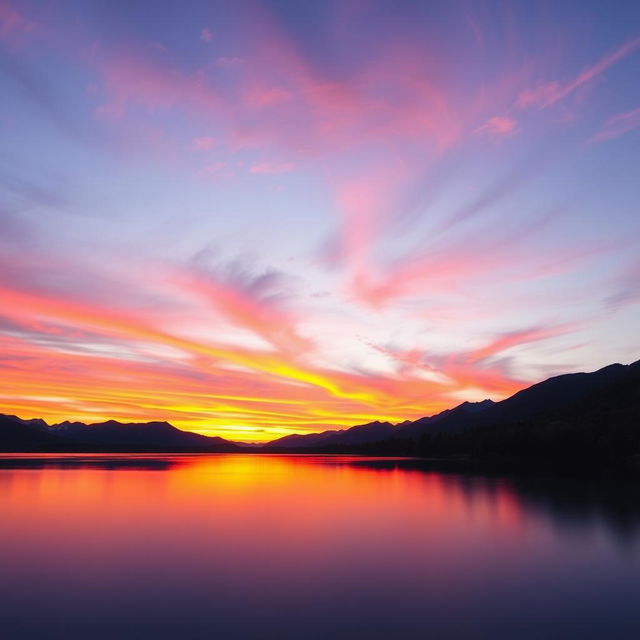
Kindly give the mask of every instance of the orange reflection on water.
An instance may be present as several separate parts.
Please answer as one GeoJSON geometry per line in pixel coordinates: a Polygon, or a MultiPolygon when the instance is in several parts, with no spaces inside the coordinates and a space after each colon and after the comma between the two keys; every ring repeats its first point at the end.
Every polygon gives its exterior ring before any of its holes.
{"type": "Polygon", "coordinates": [[[497,527],[503,537],[522,528],[522,513],[517,500],[506,486],[497,484],[481,492],[452,477],[401,469],[388,461],[350,457],[235,455],[195,456],[119,456],[81,455],[59,460],[54,456],[41,456],[47,469],[5,469],[0,471],[0,498],[3,515],[11,520],[13,536],[33,545],[56,544],[90,553],[105,546],[120,553],[138,539],[177,540],[201,551],[211,542],[259,561],[259,553],[265,549],[285,560],[293,553],[330,553],[357,537],[357,544],[374,550],[385,547],[387,542],[413,544],[420,535],[444,545],[461,543],[472,522],[476,546],[481,532],[492,534],[497,527]]]}
{"type": "Polygon", "coordinates": [[[544,502],[553,494],[535,493],[529,498],[512,480],[436,472],[420,461],[340,456],[197,455],[92,455],[0,456],[0,617],[11,638],[222,638],[424,637],[427,628],[437,637],[472,637],[476,627],[487,632],[477,637],[504,637],[505,611],[509,611],[510,637],[549,637],[541,627],[531,636],[522,636],[521,603],[538,598],[531,611],[545,612],[550,625],[563,613],[557,609],[569,596],[582,603],[592,591],[580,594],[581,585],[595,585],[587,570],[594,557],[600,564],[597,584],[629,585],[622,599],[608,599],[608,608],[636,601],[634,563],[617,563],[597,526],[584,527],[580,545],[555,525],[544,502]]]}

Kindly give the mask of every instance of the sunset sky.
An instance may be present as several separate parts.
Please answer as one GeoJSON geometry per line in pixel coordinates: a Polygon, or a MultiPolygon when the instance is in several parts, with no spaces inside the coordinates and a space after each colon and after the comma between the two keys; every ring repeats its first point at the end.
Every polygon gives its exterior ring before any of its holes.
{"type": "Polygon", "coordinates": [[[265,441],[295,432],[316,431],[380,419],[398,421],[428,415],[467,400],[499,399],[548,376],[640,358],[640,2],[536,2],[216,1],[160,3],[78,0],[0,1],[0,412],[49,420],[168,420],[182,428],[238,440],[265,441]]]}

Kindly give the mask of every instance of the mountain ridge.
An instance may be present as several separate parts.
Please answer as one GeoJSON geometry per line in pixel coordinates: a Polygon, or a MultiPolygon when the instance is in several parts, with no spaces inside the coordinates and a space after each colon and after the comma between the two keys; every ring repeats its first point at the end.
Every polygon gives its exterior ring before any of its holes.
{"type": "MultiPolygon", "coordinates": [[[[627,445],[629,455],[640,454],[640,360],[627,365],[616,363],[594,371],[558,375],[534,384],[499,402],[464,403],[434,415],[400,423],[394,427],[390,437],[381,441],[360,442],[358,447],[343,442],[350,429],[340,431],[333,441],[327,437],[322,443],[314,442],[312,433],[298,441],[296,447],[287,447],[286,437],[265,445],[266,450],[327,453],[364,453],[380,455],[504,455],[557,457],[578,451],[595,458],[601,451],[608,451],[613,457],[623,455],[627,445]]],[[[363,429],[370,425],[359,425],[351,429],[363,429]]]]}
{"type": "Polygon", "coordinates": [[[181,430],[166,421],[154,421],[142,423],[125,423],[114,420],[88,424],[77,421],[64,421],[50,426],[42,419],[24,419],[11,415],[0,414],[0,451],[14,452],[31,450],[120,452],[232,452],[241,450],[242,446],[219,437],[212,437],[181,430]]]}

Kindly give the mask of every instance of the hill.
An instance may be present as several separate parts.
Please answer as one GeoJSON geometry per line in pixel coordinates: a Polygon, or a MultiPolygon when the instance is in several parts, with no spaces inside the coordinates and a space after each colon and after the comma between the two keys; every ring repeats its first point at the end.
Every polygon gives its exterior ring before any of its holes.
{"type": "Polygon", "coordinates": [[[17,417],[0,414],[0,452],[59,452],[63,451],[100,452],[231,452],[243,450],[241,446],[218,437],[209,437],[181,430],[166,422],[132,423],[122,423],[112,420],[106,422],[88,425],[80,422],[65,422],[50,426],[41,420],[23,420],[17,417]]]}
{"type": "Polygon", "coordinates": [[[277,439],[264,445],[262,449],[275,451],[284,450],[291,450],[321,447],[326,448],[346,447],[381,442],[392,436],[398,430],[390,422],[374,422],[355,426],[348,429],[328,431],[315,434],[294,434],[277,439]]]}
{"type": "Polygon", "coordinates": [[[640,361],[629,365],[613,364],[591,373],[580,373],[557,376],[531,386],[500,402],[465,403],[435,415],[386,427],[387,437],[366,439],[362,436],[371,425],[361,425],[340,431],[282,438],[267,445],[266,449],[284,451],[291,450],[324,453],[361,453],[381,455],[449,456],[534,458],[561,461],[596,461],[610,464],[623,459],[632,460],[640,456],[640,361]],[[350,439],[351,432],[362,435],[357,439],[350,439]]]}

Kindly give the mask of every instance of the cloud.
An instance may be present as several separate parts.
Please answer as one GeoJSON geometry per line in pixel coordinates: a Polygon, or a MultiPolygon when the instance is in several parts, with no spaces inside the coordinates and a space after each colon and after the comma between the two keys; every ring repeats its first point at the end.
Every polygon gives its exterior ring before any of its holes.
{"type": "Polygon", "coordinates": [[[194,261],[194,268],[177,274],[178,285],[208,301],[235,325],[250,330],[283,353],[300,354],[310,349],[312,345],[311,341],[300,336],[295,328],[296,316],[284,307],[284,301],[289,297],[292,280],[282,272],[273,269],[259,270],[252,269],[243,261],[224,262],[205,267],[201,256],[194,261]]]}
{"type": "MultiPolygon", "coordinates": [[[[348,289],[357,301],[377,309],[387,306],[393,301],[440,295],[463,295],[491,283],[491,287],[503,287],[510,283],[520,283],[570,272],[582,266],[595,256],[612,250],[615,246],[609,243],[594,243],[586,247],[577,241],[574,246],[566,245],[540,253],[536,240],[537,236],[566,210],[566,205],[561,205],[533,218],[526,218],[516,224],[508,224],[504,220],[499,224],[486,226],[481,232],[471,227],[454,235],[444,235],[439,243],[416,242],[416,247],[382,269],[369,268],[365,265],[354,275],[348,289]]],[[[472,209],[464,208],[467,213],[494,201],[491,188],[488,193],[475,203],[472,209]]]]}
{"type": "Polygon", "coordinates": [[[176,108],[201,114],[208,113],[210,118],[222,108],[220,96],[214,88],[207,84],[196,74],[186,74],[164,63],[159,64],[141,54],[132,54],[125,52],[120,52],[97,62],[103,78],[103,90],[106,101],[97,107],[96,112],[111,119],[120,119],[133,107],[141,107],[149,112],[164,111],[176,108]]]}
{"type": "Polygon", "coordinates": [[[640,108],[631,111],[617,114],[609,118],[604,124],[601,130],[591,138],[591,142],[603,142],[617,138],[640,127],[640,108]]]}
{"type": "Polygon", "coordinates": [[[5,40],[9,40],[27,34],[32,34],[40,29],[39,23],[25,16],[21,9],[8,0],[0,0],[0,39],[5,40]]]}
{"type": "Polygon", "coordinates": [[[293,94],[288,90],[278,86],[265,87],[253,86],[245,93],[245,99],[250,106],[261,108],[282,104],[294,98],[293,94]]]}
{"type": "Polygon", "coordinates": [[[604,304],[610,309],[615,310],[640,302],[640,261],[636,261],[634,264],[628,265],[618,274],[614,278],[610,284],[612,291],[604,300],[604,304]]]}
{"type": "Polygon", "coordinates": [[[249,257],[237,257],[233,259],[224,259],[220,257],[212,249],[205,249],[195,254],[190,263],[197,272],[214,275],[216,280],[239,291],[243,294],[262,302],[281,302],[290,296],[297,279],[290,275],[280,270],[262,267],[249,257]]]}
{"type": "Polygon", "coordinates": [[[477,129],[475,133],[484,133],[492,135],[492,136],[501,137],[512,135],[517,131],[517,124],[515,120],[508,116],[495,116],[490,118],[487,122],[477,129]]]}
{"type": "Polygon", "coordinates": [[[191,149],[199,151],[209,151],[214,147],[216,142],[214,138],[210,137],[199,137],[193,139],[191,143],[191,149]]]}
{"type": "Polygon", "coordinates": [[[482,347],[469,352],[463,356],[467,360],[472,363],[483,361],[489,358],[493,358],[507,350],[515,347],[534,342],[545,340],[576,331],[576,327],[572,325],[561,325],[559,326],[538,326],[506,332],[499,335],[482,347]]]}
{"type": "MultiPolygon", "coordinates": [[[[108,182],[123,212],[112,238],[105,220],[91,226],[61,224],[31,211],[25,193],[43,209],[60,207],[55,190],[5,182],[13,208],[0,210],[0,286],[7,317],[0,322],[0,352],[13,368],[4,383],[15,391],[14,406],[47,416],[175,419],[181,426],[237,436],[229,424],[259,427],[267,438],[280,430],[301,430],[373,420],[413,418],[453,405],[455,394],[484,393],[499,398],[527,384],[517,373],[524,344],[532,350],[527,366],[538,367],[533,345],[561,335],[564,327],[541,320],[535,296],[556,296],[558,316],[577,284],[535,280],[570,271],[596,253],[585,224],[555,228],[543,240],[535,234],[545,223],[533,208],[566,186],[562,168],[538,191],[520,193],[551,157],[521,159],[518,144],[492,148],[473,135],[502,140],[518,131],[525,115],[513,109],[513,97],[530,70],[516,66],[529,39],[501,41],[474,15],[460,40],[425,37],[421,24],[405,25],[414,14],[401,12],[393,25],[358,19],[340,26],[317,24],[308,40],[271,14],[264,4],[225,27],[225,51],[201,45],[191,32],[182,51],[173,38],[168,51],[144,40],[150,33],[132,24],[110,43],[106,34],[96,45],[68,24],[30,60],[9,62],[7,74],[30,100],[75,121],[142,148],[167,139],[176,181],[149,191],[147,177],[167,176],[149,162],[138,185],[139,168],[127,157],[108,182]],[[295,259],[305,281],[249,260],[215,258],[184,263],[176,257],[206,234],[223,233],[230,252],[248,240],[238,228],[259,239],[260,250],[281,257],[316,233],[331,234],[332,271],[295,259]],[[283,213],[304,212],[304,233],[272,247],[273,206],[260,198],[265,184],[250,175],[294,172],[295,199],[283,213]],[[249,181],[221,193],[210,184],[231,170],[249,181]],[[352,345],[361,334],[368,342],[403,345],[371,355],[352,345]],[[174,202],[194,224],[171,221],[178,234],[162,235],[174,202]],[[72,110],[66,93],[78,78],[96,87],[89,94],[80,89],[72,110]],[[192,187],[194,152],[203,153],[201,174],[213,177],[192,187]],[[224,222],[194,212],[211,206],[212,196],[224,222]],[[47,91],[40,78],[63,76],[70,80],[47,91]],[[101,120],[82,122],[82,109],[92,113],[95,106],[101,120]],[[36,65],[35,57],[52,62],[49,76],[36,65]],[[101,242],[112,245],[101,254],[93,250],[101,242]],[[172,255],[175,262],[158,261],[159,255],[172,255]]],[[[635,50],[633,43],[610,54],[571,81],[534,85],[518,95],[519,107],[553,105],[635,50]]],[[[611,117],[593,139],[608,140],[637,126],[633,111],[611,117]]],[[[636,270],[610,286],[610,305],[637,299],[636,270]]],[[[53,141],[42,128],[19,151],[45,163],[53,141]]],[[[77,162],[79,152],[61,146],[55,162],[77,162]]],[[[102,161],[81,168],[99,181],[102,161]]],[[[554,139],[540,142],[559,156],[554,139]]],[[[210,43],[214,34],[206,27],[199,35],[210,43]]],[[[7,34],[22,28],[12,17],[7,34]]],[[[582,282],[591,287],[591,268],[582,282]]]]}
{"type": "MultiPolygon", "coordinates": [[[[48,405],[41,415],[85,416],[92,412],[133,417],[142,414],[151,419],[164,415],[192,428],[198,417],[212,426],[229,419],[233,412],[256,425],[305,425],[319,422],[305,407],[313,401],[322,421],[334,420],[341,425],[346,420],[380,417],[380,402],[387,404],[393,397],[389,382],[302,365],[295,362],[294,354],[276,354],[218,345],[213,342],[188,339],[154,326],[162,323],[162,317],[109,311],[104,307],[86,305],[78,301],[24,293],[3,288],[0,292],[22,318],[42,318],[108,338],[104,351],[80,355],[56,341],[14,337],[0,333],[0,345],[4,354],[15,362],[27,359],[23,372],[12,374],[13,397],[30,396],[31,407],[39,407],[32,399],[38,389],[47,388],[50,394],[63,392],[76,403],[87,402],[90,408],[83,410],[60,404],[48,405]],[[185,422],[180,420],[181,410],[190,418],[185,422]],[[155,363],[148,364],[149,356],[161,354],[152,358],[155,363]],[[216,397],[229,400],[217,404],[216,397]]],[[[247,300],[206,276],[191,282],[203,295],[213,296],[214,303],[232,317],[286,336],[286,324],[269,328],[269,317],[247,300]]]]}
{"type": "Polygon", "coordinates": [[[295,169],[295,165],[292,163],[279,163],[264,162],[253,165],[249,170],[251,173],[260,174],[278,174],[291,172],[295,169]]]}
{"type": "Polygon", "coordinates": [[[601,74],[614,64],[633,53],[640,47],[640,36],[628,41],[593,64],[583,69],[575,78],[564,84],[553,82],[540,85],[532,89],[525,89],[518,95],[517,104],[522,107],[535,106],[541,109],[551,106],[571,93],[586,83],[592,80],[601,74]]]}
{"type": "Polygon", "coordinates": [[[522,107],[537,106],[542,107],[552,103],[561,90],[560,84],[556,82],[551,82],[539,85],[534,88],[522,90],[518,95],[517,100],[517,106],[522,107]]]}

